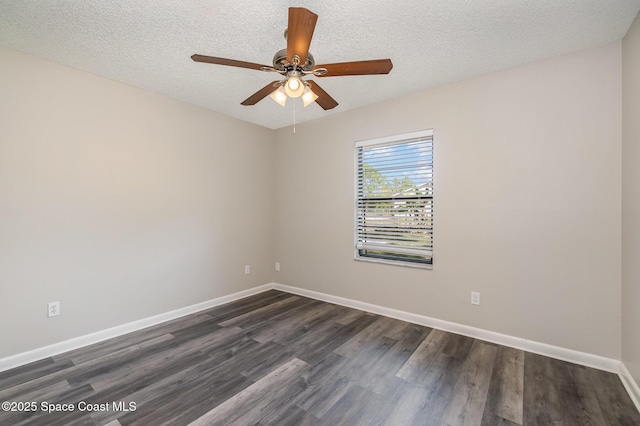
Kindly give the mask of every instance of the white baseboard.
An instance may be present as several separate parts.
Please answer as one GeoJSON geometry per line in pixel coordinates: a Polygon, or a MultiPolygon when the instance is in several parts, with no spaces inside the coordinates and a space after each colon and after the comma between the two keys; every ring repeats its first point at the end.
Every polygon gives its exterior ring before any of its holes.
{"type": "Polygon", "coordinates": [[[260,286],[189,306],[117,326],[43,347],[0,359],[0,372],[46,358],[125,334],[180,317],[201,311],[239,299],[272,289],[272,283],[260,286]]]}
{"type": "Polygon", "coordinates": [[[585,366],[617,374],[620,378],[635,406],[640,412],[640,388],[624,364],[619,360],[546,344],[451,322],[359,301],[277,283],[272,283],[270,288],[290,293],[369,312],[401,320],[490,342],[585,366]]]}
{"type": "Polygon", "coordinates": [[[640,388],[629,371],[628,370],[623,362],[620,362],[620,368],[619,375],[621,379],[623,384],[635,405],[640,412],[640,388]]]}
{"type": "Polygon", "coordinates": [[[622,362],[618,360],[546,344],[464,325],[350,299],[277,283],[267,284],[143,319],[18,354],[0,359],[0,371],[6,370],[122,335],[183,316],[194,313],[272,289],[278,290],[377,314],[490,342],[610,372],[618,374],[636,406],[640,411],[640,388],[622,362]]]}
{"type": "Polygon", "coordinates": [[[310,290],[273,283],[272,288],[278,290],[361,310],[413,323],[454,333],[534,353],[569,362],[618,374],[620,370],[620,361],[618,360],[542,343],[451,322],[407,312],[384,307],[351,299],[326,294],[310,290]]]}

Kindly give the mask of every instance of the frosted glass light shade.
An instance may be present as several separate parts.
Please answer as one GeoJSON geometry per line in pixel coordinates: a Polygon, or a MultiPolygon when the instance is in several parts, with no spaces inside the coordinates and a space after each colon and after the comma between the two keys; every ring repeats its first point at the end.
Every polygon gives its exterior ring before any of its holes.
{"type": "Polygon", "coordinates": [[[318,97],[312,90],[305,86],[304,91],[304,92],[302,96],[302,100],[305,107],[309,105],[315,101],[318,97]]]}
{"type": "Polygon", "coordinates": [[[270,97],[279,104],[283,107],[285,107],[286,102],[287,98],[287,95],[284,88],[281,85],[278,89],[271,93],[270,97]]]}
{"type": "Polygon", "coordinates": [[[286,94],[290,97],[295,98],[300,97],[303,93],[305,87],[303,83],[301,82],[299,78],[295,77],[289,77],[285,85],[284,89],[286,94]]]}

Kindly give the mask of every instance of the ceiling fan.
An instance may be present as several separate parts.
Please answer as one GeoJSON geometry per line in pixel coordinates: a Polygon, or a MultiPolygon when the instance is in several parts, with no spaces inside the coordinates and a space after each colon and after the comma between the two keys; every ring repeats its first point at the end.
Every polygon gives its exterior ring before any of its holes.
{"type": "Polygon", "coordinates": [[[285,38],[287,42],[287,47],[277,52],[273,58],[273,66],[269,66],[230,59],[195,54],[190,57],[193,61],[280,73],[285,79],[273,81],[252,95],[240,104],[247,106],[254,105],[268,95],[284,107],[288,97],[294,98],[301,97],[305,107],[315,101],[326,111],[335,107],[339,104],[314,81],[303,80],[303,76],[312,75],[318,77],[383,74],[387,74],[392,70],[393,65],[390,59],[371,60],[325,64],[316,66],[315,61],[309,50],[318,15],[304,8],[291,7],[288,12],[288,27],[285,31],[285,38]]]}

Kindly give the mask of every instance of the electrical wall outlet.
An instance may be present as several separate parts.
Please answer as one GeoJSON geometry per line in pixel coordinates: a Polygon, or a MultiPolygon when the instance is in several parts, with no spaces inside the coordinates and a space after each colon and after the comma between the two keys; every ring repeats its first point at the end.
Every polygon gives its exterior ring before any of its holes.
{"type": "Polygon", "coordinates": [[[245,265],[244,273],[248,275],[249,273],[250,275],[250,265],[245,265]]]}
{"type": "Polygon", "coordinates": [[[52,317],[60,315],[60,302],[52,302],[48,303],[48,317],[52,317]]]}
{"type": "Polygon", "coordinates": [[[280,264],[281,263],[277,262],[275,264],[275,271],[278,272],[280,271],[280,264]]]}
{"type": "Polygon", "coordinates": [[[476,305],[480,305],[480,293],[478,292],[471,292],[471,304],[476,305]]]}

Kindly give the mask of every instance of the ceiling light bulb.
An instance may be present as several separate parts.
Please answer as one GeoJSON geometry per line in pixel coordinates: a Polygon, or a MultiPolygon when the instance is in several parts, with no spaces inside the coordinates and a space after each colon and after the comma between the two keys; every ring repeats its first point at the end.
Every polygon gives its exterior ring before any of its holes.
{"type": "Polygon", "coordinates": [[[280,87],[271,93],[270,97],[279,104],[283,107],[285,107],[286,102],[287,98],[287,93],[286,95],[285,90],[281,85],[280,87]]]}
{"type": "Polygon", "coordinates": [[[309,87],[304,87],[304,92],[302,96],[302,100],[305,107],[314,102],[318,97],[309,87]]]}
{"type": "Polygon", "coordinates": [[[294,76],[290,76],[285,85],[285,89],[284,89],[286,93],[289,97],[296,98],[301,96],[303,92],[305,87],[298,77],[294,76]]]}

